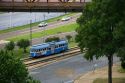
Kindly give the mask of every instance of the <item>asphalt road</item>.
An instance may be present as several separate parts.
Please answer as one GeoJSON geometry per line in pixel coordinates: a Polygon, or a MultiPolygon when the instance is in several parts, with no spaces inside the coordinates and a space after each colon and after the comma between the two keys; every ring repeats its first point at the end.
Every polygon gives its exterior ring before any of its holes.
{"type": "MultiPolygon", "coordinates": [[[[65,22],[59,21],[53,23],[49,23],[48,26],[44,27],[41,27],[41,28],[37,26],[33,27],[32,26],[32,31],[33,33],[38,32],[45,31],[43,30],[55,28],[60,26],[63,25],[71,23],[75,23],[77,18],[79,15],[79,14],[76,15],[72,17],[73,18],[68,21],[63,21],[65,22]]],[[[24,34],[29,34],[30,33],[30,29],[28,27],[27,29],[19,30],[6,33],[1,34],[0,36],[0,40],[4,40],[9,38],[12,37],[13,37],[24,34]]]]}
{"type": "MultiPolygon", "coordinates": [[[[93,71],[94,69],[94,65],[97,64],[96,68],[100,68],[106,66],[107,66],[107,58],[103,57],[98,60],[94,60],[93,62],[90,62],[84,59],[82,55],[79,55],[72,57],[59,62],[54,63],[46,66],[45,67],[41,67],[31,70],[30,71],[30,75],[34,77],[33,78],[37,79],[41,81],[41,83],[73,83],[74,80],[81,75],[88,72],[89,71],[93,71]]],[[[117,62],[118,62],[118,58],[114,57],[114,63],[117,62]]]]}

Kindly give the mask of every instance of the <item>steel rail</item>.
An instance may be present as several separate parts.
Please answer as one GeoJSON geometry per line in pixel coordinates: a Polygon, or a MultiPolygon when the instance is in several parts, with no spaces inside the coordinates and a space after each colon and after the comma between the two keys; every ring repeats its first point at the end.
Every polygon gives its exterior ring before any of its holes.
{"type": "Polygon", "coordinates": [[[35,67],[43,66],[47,65],[60,60],[66,59],[70,57],[75,56],[79,54],[81,54],[80,50],[76,50],[78,51],[68,53],[61,56],[58,56],[46,59],[37,61],[31,63],[25,64],[28,69],[37,68],[35,67]]]}
{"type": "MultiPolygon", "coordinates": [[[[46,58],[45,59],[53,56],[47,56],[49,57],[44,57],[34,58],[30,58],[32,57],[21,59],[24,63],[27,62],[34,60],[44,58],[42,59],[46,58]]],[[[80,48],[78,47],[74,47],[72,48],[71,48],[67,51],[65,52],[67,52],[80,48]]],[[[55,56],[57,55],[52,55],[55,56]]],[[[63,53],[65,53],[64,51],[63,53]]]]}
{"type": "Polygon", "coordinates": [[[46,57],[41,59],[36,59],[36,60],[33,59],[33,60],[30,61],[27,59],[28,61],[26,61],[24,63],[29,70],[29,68],[33,68],[37,66],[39,67],[39,66],[44,66],[44,65],[50,64],[57,61],[65,59],[77,55],[81,53],[79,47],[75,47],[69,50],[69,51],[59,54],[48,57],[46,57]],[[39,66],[38,66],[39,65],[39,66]]]}

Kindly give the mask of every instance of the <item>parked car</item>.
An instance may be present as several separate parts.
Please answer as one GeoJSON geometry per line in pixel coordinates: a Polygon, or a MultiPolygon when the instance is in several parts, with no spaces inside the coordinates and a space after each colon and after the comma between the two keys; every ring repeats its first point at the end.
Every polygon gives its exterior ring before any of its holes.
{"type": "Polygon", "coordinates": [[[72,18],[67,16],[65,17],[64,17],[60,20],[63,21],[67,21],[71,19],[72,18]]]}
{"type": "Polygon", "coordinates": [[[47,26],[49,24],[45,22],[42,22],[37,26],[42,27],[47,26]]]}

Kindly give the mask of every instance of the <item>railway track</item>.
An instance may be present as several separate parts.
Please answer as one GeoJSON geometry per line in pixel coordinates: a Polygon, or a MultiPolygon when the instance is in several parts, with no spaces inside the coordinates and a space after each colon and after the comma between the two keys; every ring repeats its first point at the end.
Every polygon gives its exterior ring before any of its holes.
{"type": "Polygon", "coordinates": [[[73,47],[75,48],[72,48],[68,51],[60,54],[54,55],[47,57],[43,58],[35,59],[30,58],[24,59],[24,63],[28,69],[37,68],[35,67],[44,66],[50,64],[54,62],[60,61],[61,60],[66,59],[72,56],[74,56],[81,53],[79,48],[77,47],[73,47]]]}
{"type": "MultiPolygon", "coordinates": [[[[53,56],[47,56],[49,57],[44,57],[34,58],[30,58],[32,57],[21,59],[24,63],[27,62],[34,60],[40,59],[43,58],[44,59],[52,57],[53,56]]],[[[68,52],[74,50],[79,49],[79,47],[75,47],[71,48],[67,51],[65,51],[68,52]]],[[[54,56],[56,56],[55,54],[54,56]]],[[[65,53],[65,52],[64,52],[64,53],[65,53]]]]}

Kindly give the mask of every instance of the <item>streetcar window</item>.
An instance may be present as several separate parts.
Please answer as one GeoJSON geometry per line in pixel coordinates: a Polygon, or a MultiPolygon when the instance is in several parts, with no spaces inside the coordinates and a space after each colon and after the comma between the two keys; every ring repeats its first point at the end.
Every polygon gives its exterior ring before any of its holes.
{"type": "Polygon", "coordinates": [[[39,49],[36,51],[39,52],[39,49]]]}

